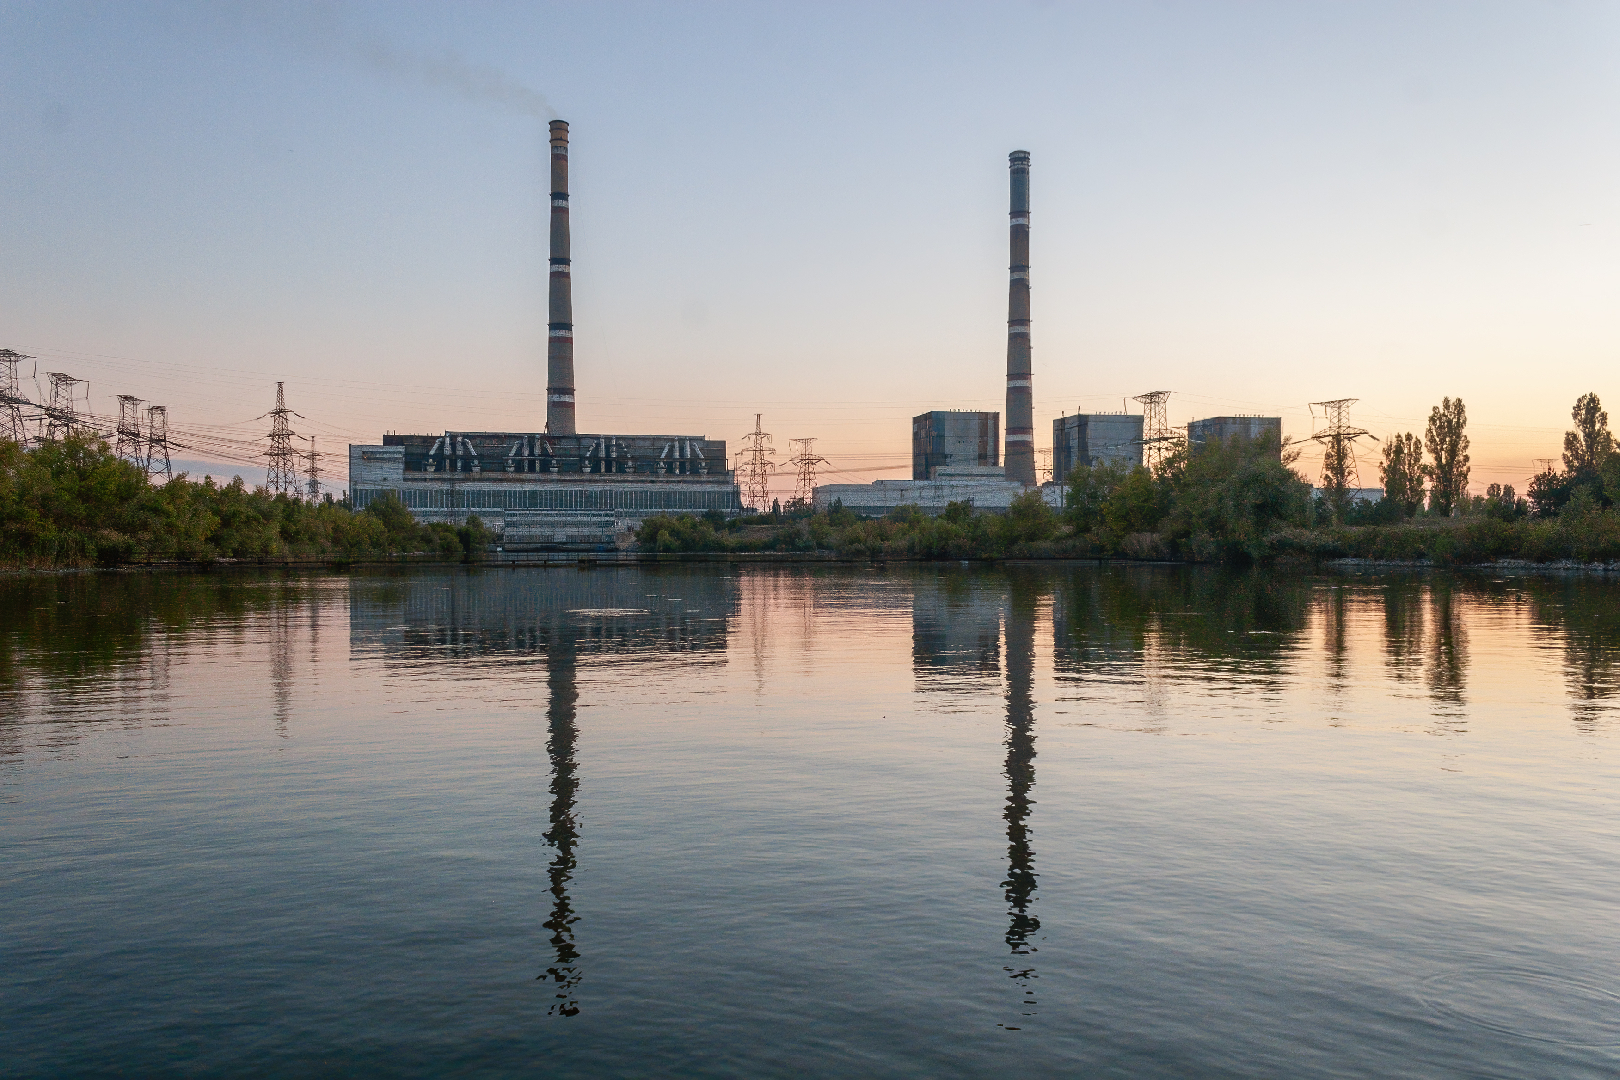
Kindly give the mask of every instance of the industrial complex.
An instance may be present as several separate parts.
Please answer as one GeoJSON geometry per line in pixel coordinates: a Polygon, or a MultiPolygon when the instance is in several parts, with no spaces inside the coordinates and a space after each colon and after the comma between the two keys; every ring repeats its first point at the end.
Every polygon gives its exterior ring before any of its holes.
{"type": "MultiPolygon", "coordinates": [[[[749,469],[751,506],[746,506],[723,441],[695,435],[579,434],[574,369],[567,123],[550,124],[551,199],[546,421],[543,431],[446,431],[441,434],[389,434],[377,445],[350,445],[350,494],[356,509],[393,495],[420,520],[460,524],[474,514],[497,531],[506,550],[623,546],[641,520],[650,515],[718,511],[728,516],[765,508],[767,465],[760,441],[749,469]]],[[[913,417],[911,479],[814,486],[802,475],[800,487],[818,510],[840,505],[858,513],[878,516],[907,505],[936,514],[955,501],[988,510],[1005,509],[1025,491],[1040,490],[1050,505],[1060,505],[1064,481],[1078,468],[1116,464],[1128,467],[1159,463],[1182,436],[1170,433],[1164,415],[1165,390],[1139,396],[1145,412],[1062,415],[1053,421],[1050,478],[1040,483],[1034,437],[1030,270],[1030,153],[1010,153],[1009,272],[1004,429],[999,412],[935,410],[913,417]]],[[[1210,440],[1280,436],[1280,418],[1235,415],[1192,422],[1185,435],[1193,450],[1210,440]]],[[[813,460],[807,448],[796,462],[813,460]]]]}

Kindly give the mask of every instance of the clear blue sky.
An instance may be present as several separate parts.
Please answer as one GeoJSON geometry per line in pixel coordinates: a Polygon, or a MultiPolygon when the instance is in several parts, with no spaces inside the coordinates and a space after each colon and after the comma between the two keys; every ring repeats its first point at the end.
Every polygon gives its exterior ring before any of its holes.
{"type": "Polygon", "coordinates": [[[176,428],[251,435],[279,380],[327,451],[392,430],[538,429],[544,421],[545,103],[573,125],[573,213],[580,429],[740,437],[758,411],[778,440],[815,435],[834,466],[864,477],[905,474],[911,414],[931,408],[1001,408],[1004,379],[1007,151],[1032,151],[1035,382],[1038,446],[1061,411],[1118,409],[1124,396],[1169,388],[1173,422],[1228,412],[1280,413],[1292,435],[1311,433],[1310,401],[1359,396],[1355,417],[1376,433],[1414,429],[1443,394],[1469,403],[1477,482],[1523,482],[1534,456],[1556,455],[1573,399],[1592,388],[1620,407],[1620,6],[1612,3],[386,4],[11,3],[0,4],[0,171],[0,342],[91,380],[91,405],[108,413],[118,392],[168,404],[176,428]]]}

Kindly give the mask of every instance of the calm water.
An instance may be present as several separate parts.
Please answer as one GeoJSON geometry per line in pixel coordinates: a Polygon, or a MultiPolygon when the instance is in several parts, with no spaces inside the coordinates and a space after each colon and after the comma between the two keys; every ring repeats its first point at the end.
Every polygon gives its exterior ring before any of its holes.
{"type": "Polygon", "coordinates": [[[1591,579],[1243,575],[1168,567],[991,570],[952,566],[881,570],[551,569],[293,577],[76,576],[0,583],[0,1073],[537,1073],[548,1075],[1616,1076],[1620,1062],[1620,586],[1591,579]]]}

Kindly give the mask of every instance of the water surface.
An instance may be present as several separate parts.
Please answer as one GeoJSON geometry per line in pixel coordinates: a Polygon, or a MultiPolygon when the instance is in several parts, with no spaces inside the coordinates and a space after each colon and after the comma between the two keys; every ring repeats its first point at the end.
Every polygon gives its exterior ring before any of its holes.
{"type": "Polygon", "coordinates": [[[84,575],[0,583],[0,1065],[6,1076],[160,1072],[769,1076],[777,1075],[1398,1076],[1612,1076],[1620,1072],[1619,587],[1594,578],[1243,574],[1177,567],[950,567],[425,569],[349,576],[84,575]]]}

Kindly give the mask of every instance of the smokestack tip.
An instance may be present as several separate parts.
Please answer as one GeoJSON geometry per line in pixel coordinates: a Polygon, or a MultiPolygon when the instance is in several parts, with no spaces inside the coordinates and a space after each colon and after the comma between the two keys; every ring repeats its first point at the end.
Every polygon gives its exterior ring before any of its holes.
{"type": "Polygon", "coordinates": [[[549,124],[549,128],[551,136],[551,142],[555,144],[560,143],[566,143],[567,139],[569,126],[566,121],[558,120],[552,120],[549,124]]]}
{"type": "Polygon", "coordinates": [[[1009,153],[1009,161],[1010,167],[1028,167],[1030,163],[1030,151],[1018,150],[1009,153]]]}

